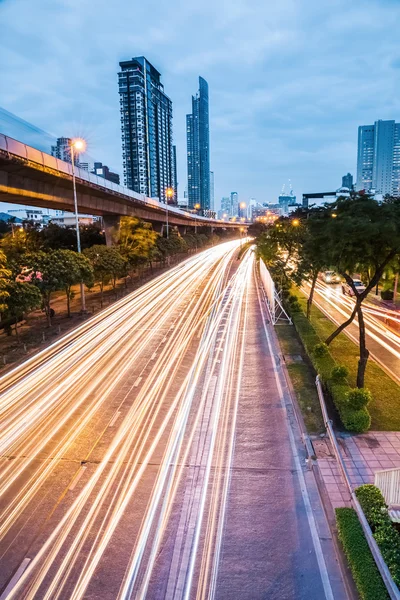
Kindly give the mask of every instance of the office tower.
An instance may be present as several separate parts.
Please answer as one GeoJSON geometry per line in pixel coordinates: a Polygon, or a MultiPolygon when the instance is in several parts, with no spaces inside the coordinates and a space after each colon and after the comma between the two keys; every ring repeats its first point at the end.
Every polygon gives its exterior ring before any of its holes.
{"type": "Polygon", "coordinates": [[[224,214],[228,217],[232,216],[231,215],[230,197],[222,197],[221,200],[221,210],[222,214],[224,214]]]}
{"type": "Polygon", "coordinates": [[[199,203],[201,211],[210,209],[210,159],[209,136],[209,108],[208,85],[206,81],[201,77],[199,77],[199,90],[196,96],[192,96],[192,113],[186,116],[187,134],[187,154],[189,207],[193,208],[199,203]]]}
{"type": "Polygon", "coordinates": [[[348,172],[346,176],[345,174],[342,178],[342,187],[348,188],[350,190],[354,189],[353,188],[353,176],[349,173],[348,172]]]}
{"type": "Polygon", "coordinates": [[[94,162],[94,167],[92,173],[93,173],[101,177],[114,183],[119,184],[120,182],[120,178],[118,174],[111,171],[110,170],[108,166],[104,165],[100,162],[94,162]]]}
{"type": "Polygon", "coordinates": [[[172,157],[172,164],[173,182],[172,186],[174,190],[174,198],[176,204],[178,200],[178,190],[177,169],[177,160],[176,149],[176,145],[173,145],[172,150],[173,150],[172,157]]]}
{"type": "Polygon", "coordinates": [[[127,187],[139,193],[152,197],[157,197],[162,201],[166,202],[166,189],[173,186],[172,117],[172,102],[164,92],[160,73],[143,56],[120,62],[119,84],[124,180],[127,187]]]}
{"type": "MultiPolygon", "coordinates": [[[[61,137],[56,140],[56,145],[51,146],[51,155],[63,161],[71,163],[71,138],[61,137]]],[[[78,165],[79,159],[79,155],[75,150],[74,156],[75,160],[75,164],[78,165]]]]}
{"type": "Polygon", "coordinates": [[[379,120],[372,125],[360,126],[358,130],[357,182],[357,190],[374,190],[377,194],[388,195],[400,196],[400,124],[392,120],[385,121],[379,120]]]}
{"type": "Polygon", "coordinates": [[[236,192],[231,192],[230,197],[230,212],[231,216],[235,217],[239,216],[239,206],[238,193],[236,192]]]}
{"type": "Polygon", "coordinates": [[[214,210],[214,172],[212,171],[210,171],[210,208],[213,212],[214,210]]]}

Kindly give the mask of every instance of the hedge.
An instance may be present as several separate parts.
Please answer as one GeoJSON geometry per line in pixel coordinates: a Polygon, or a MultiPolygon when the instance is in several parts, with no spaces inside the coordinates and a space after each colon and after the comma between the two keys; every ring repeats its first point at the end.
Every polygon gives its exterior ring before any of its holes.
{"type": "Polygon", "coordinates": [[[339,538],[341,542],[356,584],[361,600],[389,600],[389,595],[376,565],[356,513],[353,508],[337,508],[335,512],[339,538]]]}
{"type": "Polygon", "coordinates": [[[378,545],[382,555],[397,586],[400,588],[400,533],[394,528],[388,513],[388,509],[384,499],[379,489],[376,486],[369,484],[358,487],[355,492],[378,545]]]}
{"type": "Polygon", "coordinates": [[[292,320],[310,359],[322,382],[328,390],[339,413],[342,422],[345,428],[349,431],[360,433],[367,431],[370,427],[371,423],[371,418],[366,406],[370,398],[370,393],[366,390],[352,390],[349,385],[345,377],[338,377],[338,368],[344,373],[343,367],[338,366],[331,355],[327,346],[321,342],[320,338],[302,311],[300,312],[291,312],[292,320]],[[361,404],[360,398],[361,394],[365,399],[364,407],[356,409],[353,405],[357,402],[353,399],[355,395],[361,404]]]}

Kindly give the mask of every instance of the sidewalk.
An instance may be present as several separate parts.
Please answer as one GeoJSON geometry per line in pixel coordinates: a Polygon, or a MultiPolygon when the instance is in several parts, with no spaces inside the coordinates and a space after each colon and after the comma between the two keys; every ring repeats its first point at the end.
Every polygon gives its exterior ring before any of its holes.
{"type": "MultiPolygon", "coordinates": [[[[400,467],[400,432],[369,432],[365,434],[354,435],[347,433],[338,433],[337,437],[353,488],[368,483],[374,483],[374,475],[376,471],[393,468],[400,467]]],[[[333,508],[344,506],[350,506],[350,496],[333,453],[328,437],[324,437],[313,441],[315,451],[317,456],[320,473],[333,508]]]]}

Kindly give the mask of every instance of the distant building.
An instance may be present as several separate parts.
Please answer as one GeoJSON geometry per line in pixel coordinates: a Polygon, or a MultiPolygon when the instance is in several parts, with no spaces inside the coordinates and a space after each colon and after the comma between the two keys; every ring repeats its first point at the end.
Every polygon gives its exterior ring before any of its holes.
{"type": "MultiPolygon", "coordinates": [[[[53,217],[50,219],[51,223],[59,225],[61,227],[76,227],[76,218],[74,213],[67,212],[63,212],[62,214],[56,217],[53,217]]],[[[101,217],[95,217],[91,215],[79,214],[78,217],[78,221],[80,225],[90,225],[99,220],[101,217]]]]}
{"type": "Polygon", "coordinates": [[[347,188],[350,190],[354,189],[353,188],[353,176],[349,173],[348,172],[346,176],[345,174],[342,178],[342,188],[347,188]]]}
{"type": "Polygon", "coordinates": [[[224,214],[228,217],[232,216],[231,213],[230,197],[222,197],[221,202],[221,211],[223,216],[224,214]]]}
{"type": "Polygon", "coordinates": [[[157,70],[144,56],[120,62],[119,83],[124,178],[126,187],[150,197],[158,197],[161,201],[166,202],[166,190],[173,186],[172,116],[172,102],[165,93],[161,80],[161,75],[157,70]]]}
{"type": "Polygon", "coordinates": [[[288,194],[283,191],[282,192],[278,197],[278,201],[281,213],[284,216],[289,214],[289,207],[295,206],[296,204],[296,197],[294,194],[292,189],[291,188],[288,194]]]}
{"type": "Polygon", "coordinates": [[[306,210],[313,206],[317,207],[322,206],[327,203],[331,203],[335,201],[338,197],[350,197],[350,193],[349,188],[345,187],[331,192],[309,193],[303,194],[302,199],[302,208],[306,210]]]}
{"type": "Polygon", "coordinates": [[[238,193],[236,192],[231,192],[230,197],[230,216],[234,217],[238,217],[239,215],[239,202],[238,193]]]}
{"type": "Polygon", "coordinates": [[[210,171],[210,210],[214,211],[214,172],[212,171],[210,171]]]}
{"type": "MultiPolygon", "coordinates": [[[[71,163],[71,138],[61,137],[57,139],[56,145],[51,146],[51,155],[63,161],[71,163]]],[[[77,164],[77,156],[75,162],[77,164]]]]}
{"type": "Polygon", "coordinates": [[[96,162],[95,161],[94,166],[92,173],[103,178],[117,184],[121,183],[120,182],[120,176],[116,173],[113,172],[109,170],[108,166],[104,165],[100,162],[96,162]]]}
{"type": "Polygon", "coordinates": [[[186,116],[187,136],[187,153],[188,187],[189,207],[193,208],[199,203],[201,211],[210,210],[210,152],[209,129],[209,103],[208,84],[206,80],[199,76],[199,90],[196,96],[192,96],[192,113],[186,116]]]}
{"type": "Polygon", "coordinates": [[[176,145],[173,145],[172,150],[172,159],[173,157],[172,164],[173,182],[172,186],[174,190],[174,198],[175,202],[177,201],[178,197],[178,188],[177,167],[177,160],[176,145]]]}
{"type": "Polygon", "coordinates": [[[373,191],[379,194],[386,195],[400,196],[400,124],[392,120],[378,120],[372,125],[360,126],[358,130],[357,180],[357,190],[373,191]]]}

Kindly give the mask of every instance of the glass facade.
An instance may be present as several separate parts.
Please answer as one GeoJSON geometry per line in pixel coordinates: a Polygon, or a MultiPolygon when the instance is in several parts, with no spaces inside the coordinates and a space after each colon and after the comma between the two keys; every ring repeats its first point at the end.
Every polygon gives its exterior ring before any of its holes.
{"type": "Polygon", "coordinates": [[[369,191],[373,190],[377,193],[385,195],[387,194],[396,196],[400,196],[400,125],[393,120],[389,120],[385,121],[379,120],[372,125],[359,127],[358,138],[357,183],[357,189],[369,191]]]}
{"type": "Polygon", "coordinates": [[[201,77],[199,77],[199,90],[196,96],[192,96],[192,113],[186,116],[187,150],[188,182],[188,203],[190,208],[194,208],[198,203],[202,211],[210,209],[210,153],[209,130],[209,106],[208,83],[201,77]]]}
{"type": "Polygon", "coordinates": [[[160,81],[161,75],[144,57],[136,57],[129,61],[120,62],[119,83],[124,180],[126,187],[149,197],[156,197],[165,202],[166,198],[166,189],[173,186],[172,122],[172,102],[164,92],[164,88],[160,81]]]}

